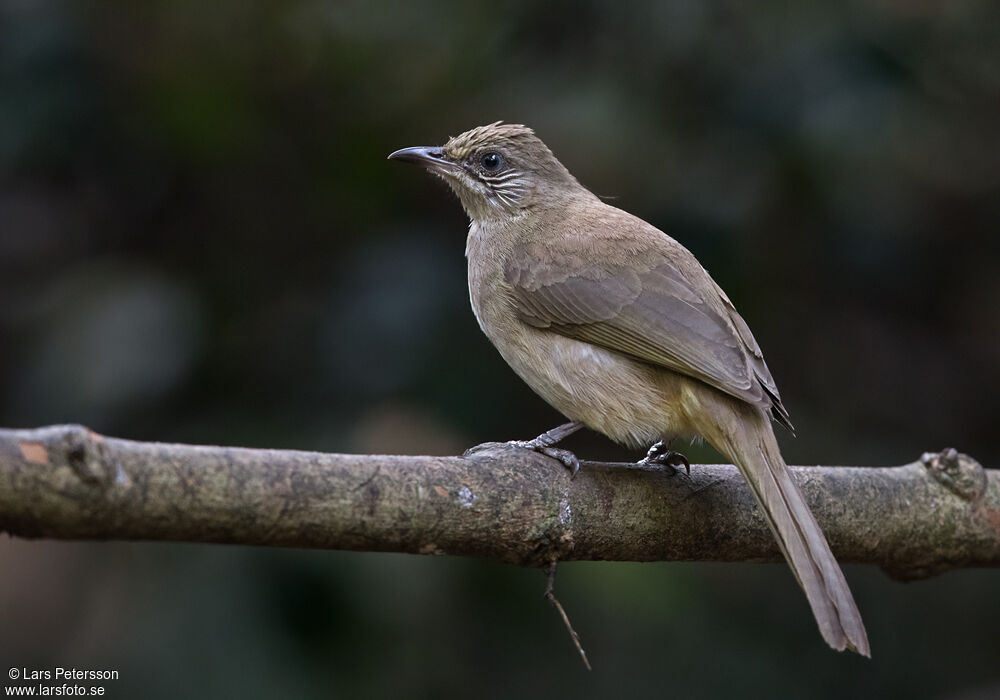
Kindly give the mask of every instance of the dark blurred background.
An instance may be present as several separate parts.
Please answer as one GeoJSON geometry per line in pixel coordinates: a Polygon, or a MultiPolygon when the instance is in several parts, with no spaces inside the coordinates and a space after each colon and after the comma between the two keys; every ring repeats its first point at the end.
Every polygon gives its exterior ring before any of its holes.
{"type": "MultiPolygon", "coordinates": [[[[560,419],[512,374],[481,334],[468,306],[463,253],[466,219],[444,183],[384,159],[396,147],[434,144],[475,125],[500,119],[530,124],[585,186],[661,227],[692,249],[734,300],[762,344],[800,437],[780,436],[789,463],[895,465],[950,445],[996,467],[1000,450],[995,408],[1000,365],[1000,5],[984,1],[768,2],[505,3],[182,0],[118,3],[0,0],[0,425],[17,428],[76,421],[106,434],[139,439],[341,451],[452,454],[483,440],[531,437],[560,419]]],[[[873,661],[827,651],[786,566],[582,563],[561,566],[558,590],[596,667],[585,673],[555,612],[542,600],[543,574],[484,561],[165,544],[0,541],[0,666],[119,668],[110,697],[660,697],[1000,697],[1000,571],[963,571],[903,586],[870,567],[846,568],[873,641],[873,661]]],[[[589,458],[636,459],[595,435],[582,435],[568,444],[589,458]]],[[[699,461],[718,459],[705,447],[686,452],[699,461]]]]}

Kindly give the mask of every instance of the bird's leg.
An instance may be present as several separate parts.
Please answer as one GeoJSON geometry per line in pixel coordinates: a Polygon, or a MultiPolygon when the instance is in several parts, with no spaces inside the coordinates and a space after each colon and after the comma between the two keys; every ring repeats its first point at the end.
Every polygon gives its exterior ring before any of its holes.
{"type": "Polygon", "coordinates": [[[576,432],[583,427],[583,422],[573,421],[556,427],[528,441],[518,440],[508,441],[509,445],[535,451],[558,460],[575,476],[580,467],[579,459],[573,453],[568,450],[554,447],[554,445],[566,437],[576,432]]]}
{"type": "Polygon", "coordinates": [[[536,450],[540,447],[549,447],[554,445],[584,427],[583,423],[576,421],[563,424],[544,433],[529,441],[509,441],[513,444],[520,447],[536,450]]]}
{"type": "Polygon", "coordinates": [[[638,463],[644,465],[665,465],[674,468],[675,470],[681,466],[685,468],[687,475],[690,475],[690,462],[683,454],[669,449],[670,445],[672,441],[665,442],[661,440],[652,446],[645,457],[638,463]]]}
{"type": "Polygon", "coordinates": [[[546,432],[531,440],[514,440],[503,443],[485,443],[466,450],[464,454],[467,456],[480,451],[496,447],[498,444],[532,450],[553,458],[561,462],[575,476],[580,466],[579,459],[570,451],[552,446],[561,440],[584,427],[582,423],[575,421],[561,425],[546,432]]]}

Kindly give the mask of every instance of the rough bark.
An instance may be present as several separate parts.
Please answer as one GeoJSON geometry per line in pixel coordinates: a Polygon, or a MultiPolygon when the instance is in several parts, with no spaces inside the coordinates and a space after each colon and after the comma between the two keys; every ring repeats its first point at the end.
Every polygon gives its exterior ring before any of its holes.
{"type": "MultiPolygon", "coordinates": [[[[0,430],[0,531],[27,538],[160,540],[477,556],[528,566],[544,566],[555,560],[697,560],[740,561],[781,559],[777,547],[736,468],[726,465],[695,465],[690,476],[664,468],[586,462],[575,479],[554,459],[498,444],[462,457],[416,457],[336,454],[136,442],[100,436],[80,426],[55,426],[31,430],[0,430]]],[[[1000,565],[1000,474],[951,449],[900,467],[799,467],[792,470],[840,560],[877,564],[897,578],[924,577],[952,568],[1000,565]]]]}

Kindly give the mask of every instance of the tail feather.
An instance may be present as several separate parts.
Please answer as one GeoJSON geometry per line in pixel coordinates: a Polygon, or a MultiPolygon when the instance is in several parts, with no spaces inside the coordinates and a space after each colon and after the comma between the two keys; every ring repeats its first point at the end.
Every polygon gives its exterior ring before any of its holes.
{"type": "Polygon", "coordinates": [[[822,635],[829,645],[837,650],[850,649],[870,658],[870,649],[863,623],[845,578],[819,526],[789,472],[780,453],[769,421],[759,410],[748,407],[733,423],[712,426],[704,435],[738,467],[749,485],[810,604],[822,635]]]}

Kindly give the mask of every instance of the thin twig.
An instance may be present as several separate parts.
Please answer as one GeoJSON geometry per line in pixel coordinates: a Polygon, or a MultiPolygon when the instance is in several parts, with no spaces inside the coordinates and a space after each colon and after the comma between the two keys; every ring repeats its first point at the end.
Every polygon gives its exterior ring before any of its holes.
{"type": "Polygon", "coordinates": [[[582,646],[578,635],[572,626],[567,614],[559,601],[554,594],[554,586],[557,564],[557,560],[553,560],[546,569],[547,579],[547,583],[545,591],[545,596],[555,607],[559,613],[584,664],[588,671],[592,670],[585,651],[582,646]]]}

